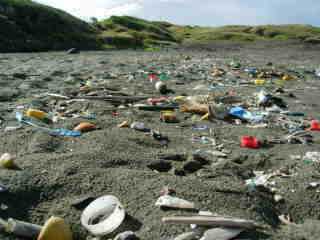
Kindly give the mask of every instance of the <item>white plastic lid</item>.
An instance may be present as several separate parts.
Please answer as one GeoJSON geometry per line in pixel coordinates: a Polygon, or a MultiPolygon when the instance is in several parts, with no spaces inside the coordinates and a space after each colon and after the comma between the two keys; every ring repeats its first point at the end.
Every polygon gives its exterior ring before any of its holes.
{"type": "Polygon", "coordinates": [[[83,212],[81,218],[81,223],[89,232],[95,236],[103,236],[111,233],[119,227],[123,221],[125,217],[125,211],[122,205],[118,199],[114,196],[110,195],[106,195],[97,199],[87,206],[87,207],[83,212]]]}

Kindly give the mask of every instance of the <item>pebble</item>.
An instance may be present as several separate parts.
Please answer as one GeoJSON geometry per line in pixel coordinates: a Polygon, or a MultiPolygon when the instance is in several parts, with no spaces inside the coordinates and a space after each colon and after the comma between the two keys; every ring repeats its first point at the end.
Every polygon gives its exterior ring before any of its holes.
{"type": "Polygon", "coordinates": [[[278,202],[276,203],[283,201],[284,201],[284,199],[281,195],[277,194],[275,194],[274,197],[275,202],[278,202]]]}
{"type": "Polygon", "coordinates": [[[197,171],[202,168],[203,164],[202,165],[199,161],[189,160],[191,161],[187,161],[184,165],[183,168],[186,172],[191,173],[193,173],[197,171]]]}
{"type": "Polygon", "coordinates": [[[171,163],[167,161],[161,160],[155,160],[153,161],[146,166],[152,170],[156,170],[160,172],[168,172],[172,167],[171,163]]]}

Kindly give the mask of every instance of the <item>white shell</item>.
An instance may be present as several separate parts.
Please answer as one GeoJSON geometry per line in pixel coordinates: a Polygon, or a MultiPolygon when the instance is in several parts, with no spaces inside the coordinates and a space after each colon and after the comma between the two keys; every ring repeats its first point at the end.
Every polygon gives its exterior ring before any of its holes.
{"type": "Polygon", "coordinates": [[[114,196],[110,195],[106,195],[97,199],[90,204],[83,212],[81,218],[81,223],[89,232],[95,236],[103,236],[111,233],[119,227],[123,221],[125,217],[125,211],[122,205],[118,199],[114,196]],[[96,224],[91,224],[98,219],[102,219],[96,224]]]}
{"type": "Polygon", "coordinates": [[[243,230],[244,229],[228,228],[213,228],[215,229],[211,229],[205,232],[203,236],[200,240],[229,240],[234,238],[240,234],[243,230]]]}
{"type": "Polygon", "coordinates": [[[160,81],[156,82],[155,86],[156,90],[160,91],[166,88],[166,84],[160,81]]]}
{"type": "Polygon", "coordinates": [[[194,203],[180,198],[169,196],[171,195],[167,195],[159,197],[155,204],[156,206],[173,208],[186,209],[195,209],[195,207],[194,203]]]}

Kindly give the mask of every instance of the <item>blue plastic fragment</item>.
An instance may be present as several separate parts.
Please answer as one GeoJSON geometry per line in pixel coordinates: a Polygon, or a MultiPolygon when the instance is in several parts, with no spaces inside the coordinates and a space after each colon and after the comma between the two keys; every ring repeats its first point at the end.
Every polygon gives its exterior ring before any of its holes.
{"type": "Polygon", "coordinates": [[[263,120],[263,116],[262,115],[254,114],[250,112],[247,111],[241,107],[234,107],[230,109],[229,114],[242,120],[245,120],[251,122],[261,122],[263,120]]]}
{"type": "Polygon", "coordinates": [[[50,135],[57,136],[74,137],[79,137],[81,136],[81,132],[80,131],[76,131],[65,129],[54,129],[49,132],[50,135]]]}
{"type": "Polygon", "coordinates": [[[16,112],[15,116],[18,122],[22,122],[23,120],[23,114],[20,112],[16,112]]]}
{"type": "Polygon", "coordinates": [[[207,130],[210,128],[206,125],[193,125],[192,128],[193,130],[204,131],[202,130],[207,130]]]}

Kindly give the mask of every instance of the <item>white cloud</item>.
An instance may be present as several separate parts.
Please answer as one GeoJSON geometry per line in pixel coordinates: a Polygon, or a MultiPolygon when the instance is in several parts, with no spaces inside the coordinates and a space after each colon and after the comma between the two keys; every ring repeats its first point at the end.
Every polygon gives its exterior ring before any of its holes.
{"type": "Polygon", "coordinates": [[[62,9],[74,15],[83,19],[87,20],[91,17],[96,17],[100,19],[109,17],[112,15],[131,15],[136,13],[141,10],[143,5],[142,2],[144,1],[135,0],[137,1],[121,0],[92,0],[88,1],[70,0],[35,0],[37,2],[49,5],[58,8],[62,9]]]}
{"type": "Polygon", "coordinates": [[[215,25],[238,24],[244,25],[265,24],[271,23],[273,24],[298,23],[320,25],[320,21],[318,17],[320,10],[320,1],[312,0],[305,0],[302,2],[298,0],[236,0],[142,0],[35,0],[35,1],[50,5],[64,10],[87,21],[91,17],[96,17],[100,19],[106,18],[112,15],[129,15],[154,20],[164,20],[179,24],[202,25],[215,25]]]}
{"type": "Polygon", "coordinates": [[[114,15],[133,15],[143,9],[143,6],[141,2],[127,2],[129,3],[124,3],[124,4],[109,8],[104,13],[104,17],[108,17],[114,15]]]}

